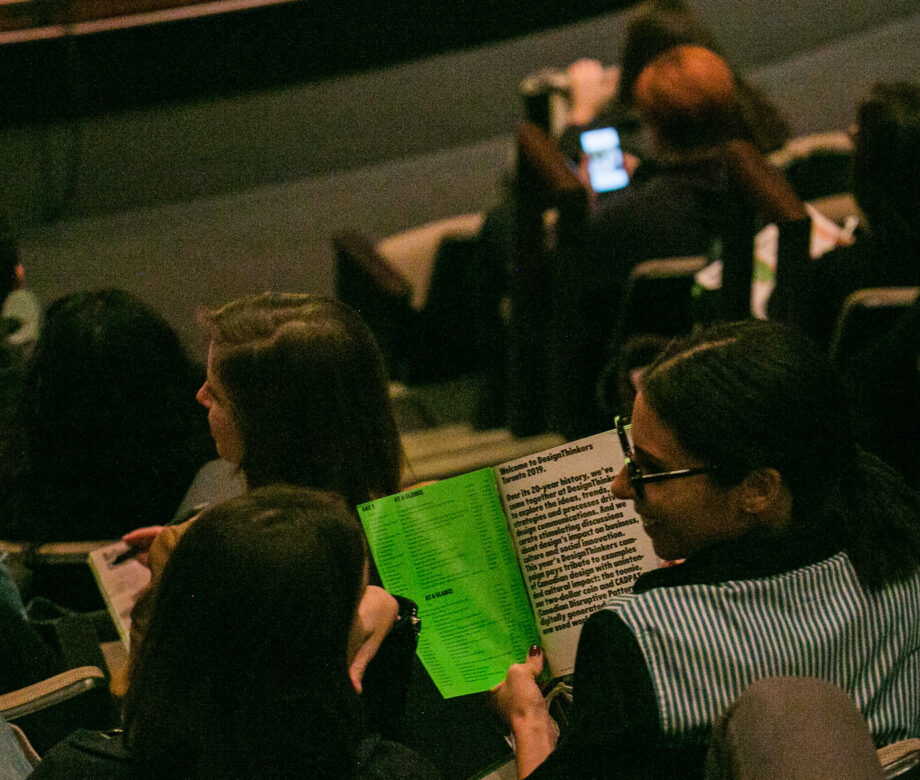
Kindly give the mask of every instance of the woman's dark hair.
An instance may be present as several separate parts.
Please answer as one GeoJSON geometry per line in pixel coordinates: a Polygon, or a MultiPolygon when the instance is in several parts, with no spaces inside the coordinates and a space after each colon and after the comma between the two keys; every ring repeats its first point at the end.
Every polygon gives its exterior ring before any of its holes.
{"type": "Polygon", "coordinates": [[[631,105],[634,98],[633,87],[643,69],[657,57],[678,45],[698,45],[716,51],[716,42],[699,17],[680,0],[646,0],[632,10],[627,20],[626,30],[620,58],[620,74],[617,92],[619,101],[626,105],[631,105]]]}
{"type": "Polygon", "coordinates": [[[195,402],[194,394],[203,373],[189,358],[173,328],[135,297],[116,288],[68,295],[52,303],[26,371],[14,435],[5,448],[5,468],[15,471],[3,498],[10,515],[4,519],[4,534],[37,542],[116,538],[139,525],[163,524],[170,519],[200,465],[214,455],[205,413],[195,402]]]}
{"type": "Polygon", "coordinates": [[[356,518],[338,496],[304,488],[276,485],[257,489],[206,510],[183,536],[164,569],[149,628],[134,665],[125,702],[125,728],[130,749],[137,760],[138,776],[170,778],[349,777],[358,733],[358,697],[348,678],[348,636],[362,590],[365,562],[364,539],[356,518]]]}
{"type": "Polygon", "coordinates": [[[861,450],[855,444],[850,407],[843,384],[825,356],[810,340],[783,326],[758,320],[713,326],[673,344],[645,371],[640,382],[643,397],[688,453],[714,468],[711,479],[718,484],[734,485],[759,468],[777,469],[792,498],[792,522],[842,540],[862,582],[875,587],[911,575],[920,564],[920,497],[906,485],[895,471],[861,450]]]}
{"type": "Polygon", "coordinates": [[[339,492],[352,506],[398,491],[402,458],[400,440],[389,395],[388,382],[383,360],[373,335],[356,312],[335,299],[312,295],[266,293],[243,298],[201,317],[215,347],[212,369],[225,391],[243,442],[242,470],[251,488],[280,481],[339,492]]]}
{"type": "Polygon", "coordinates": [[[884,242],[913,251],[920,240],[920,175],[920,86],[910,83],[876,83],[858,110],[858,125],[853,158],[853,184],[855,197],[867,217],[870,227],[884,242]]]}

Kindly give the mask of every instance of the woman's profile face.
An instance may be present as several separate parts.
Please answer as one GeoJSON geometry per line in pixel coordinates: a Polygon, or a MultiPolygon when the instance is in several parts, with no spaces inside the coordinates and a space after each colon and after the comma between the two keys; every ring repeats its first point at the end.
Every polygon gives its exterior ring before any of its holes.
{"type": "MultiPolygon", "coordinates": [[[[739,487],[718,487],[705,473],[657,482],[643,483],[643,496],[637,495],[630,484],[624,466],[613,482],[612,491],[618,498],[632,500],[653,543],[656,554],[666,561],[685,558],[714,543],[739,536],[745,531],[744,516],[741,510],[739,487]]],[[[665,472],[705,465],[685,451],[670,430],[646,402],[640,390],[635,400],[632,415],[632,436],[634,460],[643,473],[665,472]]]]}
{"type": "Polygon", "coordinates": [[[214,372],[214,365],[216,348],[213,340],[209,346],[206,380],[195,396],[198,401],[208,409],[208,420],[212,437],[214,439],[218,455],[223,459],[238,465],[243,458],[243,441],[230,407],[229,400],[214,372]]]}

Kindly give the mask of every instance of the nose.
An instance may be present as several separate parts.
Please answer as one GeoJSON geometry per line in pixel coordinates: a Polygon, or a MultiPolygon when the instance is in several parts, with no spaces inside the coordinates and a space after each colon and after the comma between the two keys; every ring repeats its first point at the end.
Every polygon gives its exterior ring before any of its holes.
{"type": "Polygon", "coordinates": [[[195,397],[198,403],[202,405],[207,408],[210,408],[210,399],[207,390],[207,383],[205,382],[198,390],[195,397]]]}
{"type": "Polygon", "coordinates": [[[611,492],[616,498],[624,500],[634,500],[636,496],[635,491],[629,479],[626,466],[624,465],[611,484],[611,492]]]}

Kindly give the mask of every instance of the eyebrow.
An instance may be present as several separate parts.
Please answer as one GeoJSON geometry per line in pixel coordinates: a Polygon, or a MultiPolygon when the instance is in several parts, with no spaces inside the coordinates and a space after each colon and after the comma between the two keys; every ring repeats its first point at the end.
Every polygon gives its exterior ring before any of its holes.
{"type": "Polygon", "coordinates": [[[633,452],[634,456],[639,456],[642,463],[659,470],[665,471],[670,469],[664,462],[641,447],[634,444],[633,442],[633,452]]]}

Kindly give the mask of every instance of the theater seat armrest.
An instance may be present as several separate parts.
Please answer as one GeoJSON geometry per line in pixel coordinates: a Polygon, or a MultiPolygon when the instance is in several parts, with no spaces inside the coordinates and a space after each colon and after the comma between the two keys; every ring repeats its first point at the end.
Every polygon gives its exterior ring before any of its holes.
{"type": "Polygon", "coordinates": [[[346,257],[354,264],[362,269],[384,293],[397,297],[409,298],[412,291],[408,281],[385,260],[377,251],[372,241],[359,230],[343,230],[333,235],[332,239],[333,247],[340,258],[346,257]]]}
{"type": "Polygon", "coordinates": [[[7,720],[14,720],[34,713],[94,689],[107,686],[106,676],[102,670],[94,666],[82,666],[59,674],[34,684],[0,696],[0,714],[7,720]]]}

